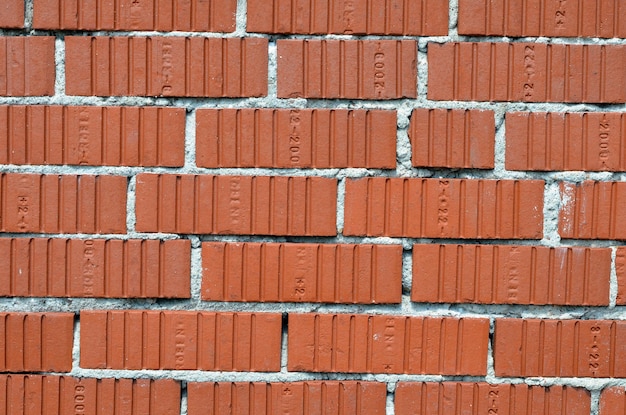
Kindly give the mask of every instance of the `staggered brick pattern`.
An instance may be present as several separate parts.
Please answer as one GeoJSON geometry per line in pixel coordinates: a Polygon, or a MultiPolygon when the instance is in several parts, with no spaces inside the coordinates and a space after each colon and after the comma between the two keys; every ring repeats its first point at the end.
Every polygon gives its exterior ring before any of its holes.
{"type": "Polygon", "coordinates": [[[626,0],[0,0],[0,415],[332,415],[625,415],[626,405],[626,100],[626,0]]]}

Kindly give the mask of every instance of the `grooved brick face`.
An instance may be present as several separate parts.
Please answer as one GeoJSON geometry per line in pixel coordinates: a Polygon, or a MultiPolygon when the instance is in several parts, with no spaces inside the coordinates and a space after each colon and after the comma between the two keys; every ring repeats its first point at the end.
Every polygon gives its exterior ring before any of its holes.
{"type": "Polygon", "coordinates": [[[44,36],[24,36],[18,37],[0,36],[0,96],[50,96],[54,94],[55,72],[54,37],[44,36]]]}
{"type": "Polygon", "coordinates": [[[353,167],[378,168],[394,168],[396,164],[395,142],[396,138],[396,112],[379,110],[310,109],[200,109],[196,113],[196,157],[198,166],[211,168],[224,167],[324,168],[353,167]]]}
{"type": "Polygon", "coordinates": [[[34,0],[33,28],[42,29],[79,30],[117,30],[134,31],[138,30],[161,31],[233,32],[235,27],[236,0],[201,0],[181,1],[171,0],[154,2],[154,1],[123,0],[114,2],[98,3],[97,8],[90,0],[34,0]]]}
{"type": "Polygon", "coordinates": [[[416,89],[417,79],[417,42],[410,40],[320,40],[282,39],[277,41],[278,69],[277,93],[279,98],[314,98],[335,99],[339,98],[374,99],[415,98],[417,93],[416,89]]]}
{"type": "Polygon", "coordinates": [[[316,302],[343,303],[399,303],[401,299],[402,277],[402,247],[398,245],[336,244],[274,243],[213,243],[207,242],[202,244],[203,277],[202,286],[202,299],[210,301],[316,302]]]}
{"type": "Polygon", "coordinates": [[[0,152],[0,164],[57,164],[80,165],[146,166],[176,167],[184,165],[185,117],[185,110],[176,108],[140,107],[37,106],[0,106],[0,145],[6,146],[7,152],[0,152]]]}
{"type": "Polygon", "coordinates": [[[81,378],[66,376],[40,375],[10,375],[0,375],[0,401],[7,404],[10,414],[25,414],[45,413],[50,410],[59,415],[74,415],[81,412],[99,415],[118,413],[132,414],[139,413],[154,415],[171,415],[180,413],[180,401],[181,393],[180,384],[170,379],[111,379],[81,378]],[[39,412],[42,408],[46,408],[43,412],[39,412]]]}
{"type": "Polygon", "coordinates": [[[334,2],[330,0],[317,1],[314,7],[303,7],[295,0],[286,1],[272,0],[252,0],[247,3],[248,9],[247,29],[251,32],[297,34],[324,34],[328,33],[352,35],[364,34],[429,36],[446,35],[448,31],[448,2],[444,0],[413,0],[402,5],[395,1],[371,2],[364,0],[354,0],[347,2],[334,2]]]}
{"type": "Polygon", "coordinates": [[[66,46],[66,94],[71,95],[123,96],[239,97],[257,97],[267,95],[268,40],[259,38],[212,38],[190,37],[105,37],[69,36],[65,38],[66,46]]]}
{"type": "Polygon", "coordinates": [[[206,408],[217,408],[216,413],[231,413],[231,408],[237,408],[237,413],[248,414],[256,413],[258,409],[274,408],[274,411],[261,413],[276,413],[307,414],[336,413],[342,414],[367,415],[385,415],[386,387],[385,383],[348,381],[307,381],[305,382],[273,383],[249,382],[189,382],[187,386],[188,390],[188,415],[200,415],[206,413],[206,408]]]}
{"type": "Polygon", "coordinates": [[[494,341],[495,376],[516,377],[522,376],[563,377],[626,377],[626,349],[622,346],[626,340],[626,322],[613,320],[554,320],[522,319],[496,319],[494,341]]]}
{"type": "Polygon", "coordinates": [[[24,27],[24,5],[23,0],[4,0],[0,6],[0,28],[19,28],[24,27]]]}
{"type": "Polygon", "coordinates": [[[326,314],[303,314],[289,313],[288,371],[366,373],[472,375],[478,376],[486,374],[486,358],[489,333],[489,323],[487,319],[430,318],[374,315],[326,314]]]}
{"type": "Polygon", "coordinates": [[[578,415],[588,415],[591,408],[590,392],[585,389],[557,385],[549,387],[531,386],[524,384],[490,384],[482,382],[473,383],[465,382],[445,382],[441,383],[427,382],[402,382],[397,385],[395,393],[395,415],[426,415],[433,414],[460,415],[470,413],[505,413],[513,415],[528,415],[532,414],[553,415],[567,414],[578,415]]]}
{"type": "Polygon", "coordinates": [[[620,305],[626,305],[626,248],[622,247],[618,247],[616,251],[615,263],[615,267],[618,285],[618,290],[616,299],[616,303],[620,305]]]}
{"type": "Polygon", "coordinates": [[[626,103],[626,45],[577,45],[526,43],[514,43],[462,42],[438,44],[429,42],[428,49],[429,63],[428,98],[432,100],[499,101],[590,103],[626,103]]]}

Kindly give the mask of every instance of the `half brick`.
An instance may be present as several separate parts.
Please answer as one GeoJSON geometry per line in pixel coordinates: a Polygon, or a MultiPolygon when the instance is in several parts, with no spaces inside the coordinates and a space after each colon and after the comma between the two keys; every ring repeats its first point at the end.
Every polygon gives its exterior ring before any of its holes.
{"type": "Polygon", "coordinates": [[[428,99],[437,100],[491,101],[622,103],[626,102],[626,45],[567,45],[563,44],[466,42],[465,43],[428,43],[429,62],[428,99]]]}
{"type": "Polygon", "coordinates": [[[417,93],[417,43],[413,40],[314,40],[289,39],[277,41],[278,59],[278,98],[293,98],[297,97],[333,99],[375,99],[380,100],[402,98],[415,98],[417,93]]]}
{"type": "Polygon", "coordinates": [[[316,414],[330,413],[337,414],[372,415],[385,415],[386,387],[385,383],[352,381],[306,381],[302,382],[276,383],[249,382],[191,382],[187,383],[188,397],[188,415],[201,415],[207,413],[207,408],[212,408],[214,414],[316,414]]]}
{"type": "Polygon", "coordinates": [[[0,238],[0,296],[17,297],[90,297],[123,298],[190,298],[190,263],[191,249],[189,240],[124,240],[40,238],[0,238]]]}
{"type": "Polygon", "coordinates": [[[559,233],[562,238],[585,239],[626,239],[626,210],[620,207],[626,206],[626,183],[618,182],[585,181],[581,183],[561,182],[560,187],[559,233]]]}
{"type": "Polygon", "coordinates": [[[169,415],[180,414],[181,387],[178,382],[168,379],[111,379],[79,378],[67,376],[37,375],[0,375],[0,402],[9,409],[8,414],[15,415],[45,414],[66,415],[88,414],[105,415],[117,413],[124,414],[169,415]]]}
{"type": "Polygon", "coordinates": [[[136,230],[144,232],[156,232],[218,234],[286,235],[312,236],[316,235],[331,236],[336,234],[336,219],[337,185],[336,180],[316,177],[174,175],[170,174],[141,174],[137,176],[136,197],[136,230]]]}
{"type": "Polygon", "coordinates": [[[547,171],[570,170],[597,171],[626,171],[626,159],[622,156],[626,151],[626,113],[544,113],[514,112],[506,114],[506,168],[510,170],[530,170],[547,171]]]}
{"type": "Polygon", "coordinates": [[[0,145],[8,150],[0,154],[0,164],[32,164],[138,166],[180,167],[184,165],[185,143],[185,109],[179,108],[134,107],[55,106],[0,106],[0,145]]]}
{"type": "Polygon", "coordinates": [[[375,168],[396,168],[396,111],[372,110],[321,109],[200,109],[196,111],[196,162],[198,166],[211,168],[224,167],[315,168],[337,168],[352,167],[375,168]]]}
{"type": "Polygon", "coordinates": [[[73,331],[74,313],[24,313],[10,312],[8,313],[0,313],[0,372],[39,372],[43,371],[62,372],[70,372],[72,365],[73,331]]]}
{"type": "Polygon", "coordinates": [[[415,0],[401,4],[397,1],[389,0],[377,2],[369,2],[365,0],[352,0],[338,3],[327,0],[319,1],[309,7],[304,7],[296,0],[285,1],[277,0],[249,0],[248,5],[247,30],[251,32],[297,34],[395,35],[428,36],[442,36],[448,34],[448,0],[415,0]]]}
{"type": "Polygon", "coordinates": [[[626,321],[606,320],[561,320],[517,319],[496,319],[494,343],[495,376],[516,377],[540,376],[545,377],[626,377],[626,348],[622,347],[626,340],[626,321]]]}
{"type": "Polygon", "coordinates": [[[0,36],[0,96],[54,96],[55,72],[55,52],[54,37],[44,36],[0,36]]]}
{"type": "Polygon", "coordinates": [[[599,410],[598,415],[620,415],[626,413],[626,394],[623,386],[621,387],[618,386],[614,387],[607,387],[602,390],[600,395],[599,410]]]}
{"type": "Polygon", "coordinates": [[[194,97],[254,97],[267,95],[268,39],[261,38],[157,37],[105,37],[69,36],[65,38],[66,48],[66,94],[71,95],[123,96],[171,96],[194,97]]]}
{"type": "Polygon", "coordinates": [[[502,245],[419,244],[413,246],[413,279],[411,301],[424,302],[457,303],[564,305],[591,306],[609,305],[611,262],[611,248],[557,247],[502,245]]]}
{"type": "Polygon", "coordinates": [[[402,247],[398,245],[354,245],[287,243],[234,243],[204,242],[202,246],[203,277],[202,284],[202,299],[210,301],[277,302],[316,302],[339,303],[400,303],[402,291],[402,247]]]}
{"type": "Polygon", "coordinates": [[[84,368],[101,368],[134,370],[147,369],[204,370],[219,371],[280,371],[282,315],[269,313],[228,313],[173,311],[134,311],[81,311],[80,366],[84,368]]]}
{"type": "Polygon", "coordinates": [[[0,28],[24,28],[24,13],[25,7],[24,0],[4,0],[0,6],[0,28]]]}
{"type": "Polygon", "coordinates": [[[487,350],[489,339],[489,319],[424,317],[342,314],[289,314],[288,371],[327,372],[466,375],[485,376],[487,368],[487,350]]]}
{"type": "Polygon", "coordinates": [[[626,21],[618,17],[626,15],[626,4],[620,1],[605,0],[571,1],[559,1],[528,4],[514,0],[459,0],[459,19],[458,28],[459,34],[464,35],[523,37],[593,37],[610,38],[615,37],[626,38],[626,21]]]}
{"type": "Polygon", "coordinates": [[[5,173],[0,175],[0,232],[55,233],[126,233],[126,202],[127,178],[122,176],[51,175],[5,173]]]}
{"type": "Polygon", "coordinates": [[[475,168],[482,169],[492,169],[494,165],[495,121],[494,111],[448,109],[415,109],[412,113],[408,134],[411,142],[412,154],[412,166],[419,167],[475,168]]]}
{"type": "Polygon", "coordinates": [[[421,415],[440,414],[453,415],[476,414],[540,415],[559,415],[563,414],[580,415],[589,415],[591,407],[590,392],[586,389],[558,385],[547,387],[522,384],[490,384],[482,382],[475,383],[463,382],[445,382],[441,383],[421,382],[402,382],[397,385],[395,395],[395,415],[421,415]]]}
{"type": "Polygon", "coordinates": [[[344,235],[357,235],[444,238],[469,238],[538,239],[542,238],[543,218],[543,181],[535,180],[438,179],[388,178],[365,178],[361,179],[347,179],[346,184],[344,235]]]}
{"type": "Polygon", "coordinates": [[[159,2],[124,0],[113,2],[95,4],[90,0],[34,0],[33,27],[37,29],[99,31],[108,31],[117,30],[132,31],[145,30],[149,31],[224,32],[230,32],[235,31],[236,0],[192,0],[183,2],[174,0],[158,1],[159,2]]]}

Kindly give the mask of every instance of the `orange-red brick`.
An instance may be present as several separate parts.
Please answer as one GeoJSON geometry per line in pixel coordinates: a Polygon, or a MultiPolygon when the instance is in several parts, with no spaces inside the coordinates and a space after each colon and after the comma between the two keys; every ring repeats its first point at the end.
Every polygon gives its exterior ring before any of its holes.
{"type": "Polygon", "coordinates": [[[396,111],[329,109],[314,109],[199,109],[196,113],[196,162],[198,166],[211,168],[224,167],[322,168],[362,167],[367,168],[396,168],[396,111]]]}
{"type": "Polygon", "coordinates": [[[599,410],[598,415],[621,415],[625,413],[626,409],[626,394],[623,386],[615,386],[611,387],[607,387],[601,391],[600,397],[599,410]]]}
{"type": "Polygon", "coordinates": [[[202,246],[203,276],[202,287],[202,298],[209,301],[316,302],[341,303],[400,303],[402,291],[402,247],[397,245],[277,243],[234,243],[204,242],[202,246]]]}
{"type": "Polygon", "coordinates": [[[289,317],[288,338],[288,367],[290,371],[367,373],[471,375],[486,375],[487,366],[487,350],[489,338],[489,319],[465,318],[413,317],[382,315],[331,314],[300,314],[290,313],[289,317]]]}
{"type": "Polygon", "coordinates": [[[82,368],[102,368],[135,370],[146,369],[206,370],[217,371],[280,371],[282,318],[281,314],[265,313],[224,313],[180,311],[139,310],[125,311],[118,310],[114,311],[95,310],[91,311],[81,311],[80,364],[82,368]]]}
{"type": "Polygon", "coordinates": [[[137,230],[144,232],[199,233],[212,234],[291,235],[310,236],[315,235],[330,236],[336,234],[337,180],[317,177],[241,176],[227,176],[156,174],[141,174],[137,176],[136,201],[137,230]]]}
{"type": "Polygon", "coordinates": [[[185,139],[185,110],[177,108],[141,107],[51,106],[0,106],[0,147],[6,148],[7,152],[0,152],[0,164],[56,164],[79,165],[151,166],[175,167],[184,165],[185,139]]]}
{"type": "Polygon", "coordinates": [[[268,40],[259,38],[158,37],[110,37],[70,36],[65,38],[66,50],[66,94],[71,95],[123,96],[238,97],[254,97],[267,95],[268,40]]]}
{"type": "Polygon", "coordinates": [[[344,235],[395,236],[441,238],[517,238],[538,239],[542,238],[543,216],[543,181],[535,180],[438,179],[388,178],[347,179],[346,185],[344,235]]]}
{"type": "Polygon", "coordinates": [[[540,304],[609,306],[611,264],[611,248],[522,246],[518,245],[455,245],[420,244],[413,246],[413,279],[411,299],[418,302],[512,304],[540,304]]]}
{"type": "Polygon", "coordinates": [[[190,298],[190,242],[186,240],[142,240],[39,238],[0,238],[0,296],[20,297],[91,297],[126,298],[190,298]]]}
{"type": "Polygon", "coordinates": [[[55,42],[54,37],[46,36],[0,36],[0,96],[54,96],[55,70],[55,42]]]}
{"type": "Polygon", "coordinates": [[[364,99],[375,99],[380,100],[400,98],[415,98],[417,93],[417,43],[412,40],[343,40],[289,39],[277,41],[278,61],[278,73],[277,88],[278,97],[285,98],[364,99]]]}
{"type": "Polygon", "coordinates": [[[25,10],[24,0],[3,0],[2,4],[0,4],[0,28],[20,28],[24,27],[24,8],[25,10]]]}

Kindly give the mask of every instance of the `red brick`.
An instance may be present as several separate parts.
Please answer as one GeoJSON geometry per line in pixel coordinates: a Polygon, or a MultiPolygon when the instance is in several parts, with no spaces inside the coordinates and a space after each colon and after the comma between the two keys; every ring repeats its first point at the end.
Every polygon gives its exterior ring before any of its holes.
{"type": "Polygon", "coordinates": [[[362,167],[367,168],[396,168],[396,111],[372,110],[321,109],[201,109],[196,112],[196,136],[197,166],[210,168],[225,167],[324,168],[362,167]]]}
{"type": "Polygon", "coordinates": [[[490,384],[482,382],[473,383],[467,382],[445,382],[441,383],[427,382],[402,382],[397,385],[395,395],[395,415],[421,415],[440,414],[453,415],[476,414],[540,415],[589,415],[591,408],[590,392],[585,389],[558,385],[547,387],[522,384],[490,384]]]}
{"type": "Polygon", "coordinates": [[[8,313],[0,313],[0,372],[36,372],[40,371],[69,372],[72,367],[73,332],[74,314],[70,313],[23,313],[12,312],[8,313]]]}
{"type": "Polygon", "coordinates": [[[412,152],[412,166],[419,167],[475,168],[482,169],[492,169],[494,165],[495,120],[493,111],[474,110],[444,109],[415,109],[412,114],[408,134],[411,142],[412,152]]]}
{"type": "Polygon", "coordinates": [[[45,164],[139,166],[156,166],[175,167],[184,165],[185,141],[185,109],[179,108],[134,107],[55,106],[0,106],[0,147],[4,147],[8,151],[0,153],[0,164],[45,164]]]}
{"type": "Polygon", "coordinates": [[[534,1],[524,3],[517,0],[459,0],[459,21],[458,26],[459,34],[466,35],[481,35],[519,37],[601,37],[606,38],[617,37],[626,38],[626,21],[618,17],[626,15],[626,4],[620,1],[606,0],[565,1],[544,2],[534,1]]]}
{"type": "Polygon", "coordinates": [[[438,179],[380,178],[348,179],[346,185],[344,235],[394,236],[440,238],[502,238],[506,239],[517,238],[540,239],[542,235],[543,219],[543,181],[535,180],[438,179]]]}
{"type": "Polygon", "coordinates": [[[339,98],[350,99],[376,99],[415,98],[417,81],[417,42],[412,40],[314,40],[289,39],[277,41],[278,59],[278,98],[293,98],[297,97],[333,99],[339,98]]]}
{"type": "Polygon", "coordinates": [[[626,183],[620,182],[609,182],[585,181],[581,183],[562,182],[560,186],[561,200],[559,216],[559,233],[562,238],[585,239],[626,239],[626,211],[619,208],[626,205],[626,183]]]}
{"type": "Polygon", "coordinates": [[[520,112],[506,114],[506,168],[510,170],[536,170],[547,171],[570,170],[599,171],[626,171],[626,162],[621,156],[626,150],[624,143],[626,139],[626,116],[622,113],[534,113],[520,112]]]}
{"type": "Polygon", "coordinates": [[[267,95],[268,40],[260,38],[158,37],[102,37],[70,36],[65,38],[66,48],[66,94],[73,95],[121,96],[127,95],[146,96],[223,97],[253,97],[267,95]]]}
{"type": "Polygon", "coordinates": [[[607,387],[601,391],[598,415],[623,415],[626,411],[626,396],[624,388],[619,386],[607,387]]]}
{"type": "Polygon", "coordinates": [[[179,383],[169,379],[109,379],[80,378],[67,376],[39,375],[34,374],[24,375],[0,375],[0,404],[2,408],[9,408],[8,414],[15,415],[46,414],[64,415],[89,414],[103,415],[117,413],[130,414],[163,415],[179,414],[181,390],[179,383]]]}
{"type": "Polygon", "coordinates": [[[137,240],[91,239],[85,240],[58,238],[0,238],[0,296],[17,297],[92,297],[125,298],[190,298],[190,242],[186,240],[137,240]]]}
{"type": "Polygon", "coordinates": [[[456,245],[419,244],[413,246],[413,289],[410,297],[414,302],[507,304],[568,305],[609,306],[611,262],[611,248],[521,246],[517,245],[456,245]]]}
{"type": "Polygon", "coordinates": [[[429,69],[428,98],[434,100],[557,102],[626,103],[626,45],[568,45],[562,44],[469,42],[463,43],[428,44],[429,69]]]}
{"type": "Polygon", "coordinates": [[[178,311],[134,311],[81,311],[80,364],[82,368],[99,368],[135,370],[146,369],[207,370],[214,371],[280,371],[282,318],[281,314],[263,313],[225,313],[178,311]]]}
{"type": "Polygon", "coordinates": [[[616,273],[618,285],[618,289],[616,301],[617,305],[626,305],[626,248],[622,247],[618,247],[616,251],[615,264],[616,273]]]}
{"type": "Polygon", "coordinates": [[[144,232],[274,235],[331,236],[336,234],[336,180],[317,177],[224,176],[157,174],[141,174],[137,176],[136,195],[136,230],[144,232]]]}
{"type": "Polygon", "coordinates": [[[247,30],[252,32],[296,34],[315,34],[386,35],[443,36],[448,34],[448,0],[415,0],[403,3],[398,0],[370,2],[366,0],[353,0],[349,2],[335,2],[328,0],[318,1],[308,7],[294,0],[285,1],[275,0],[249,0],[248,5],[248,13],[247,30]]]}
{"type": "Polygon", "coordinates": [[[207,413],[207,408],[211,408],[213,414],[292,414],[296,415],[313,414],[385,415],[386,387],[385,383],[352,381],[305,381],[303,382],[275,383],[253,382],[207,382],[203,383],[191,382],[187,383],[188,397],[188,415],[199,415],[207,413]]]}
{"type": "Polygon", "coordinates": [[[398,245],[354,245],[287,243],[233,243],[205,242],[202,246],[203,277],[202,286],[202,299],[210,301],[277,302],[317,302],[340,303],[400,303],[402,291],[402,247],[398,245]]]}
{"type": "Polygon", "coordinates": [[[5,173],[0,175],[0,232],[55,233],[126,233],[126,200],[127,178],[122,176],[51,175],[5,173]]]}
{"type": "Polygon", "coordinates": [[[33,27],[39,29],[106,31],[120,30],[129,31],[146,30],[150,31],[223,32],[231,32],[235,30],[236,0],[193,0],[189,1],[167,0],[158,2],[125,0],[94,3],[93,0],[34,0],[34,6],[33,27]]]}
{"type": "Polygon", "coordinates": [[[528,319],[496,319],[494,343],[495,376],[515,377],[524,376],[559,377],[626,377],[626,349],[622,346],[626,341],[626,321],[604,320],[550,320],[528,319]]]}
{"type": "Polygon", "coordinates": [[[24,8],[25,10],[24,0],[3,0],[2,4],[0,4],[0,28],[24,28],[24,8]]]}
{"type": "Polygon", "coordinates": [[[10,37],[0,36],[0,96],[50,96],[54,94],[55,72],[55,52],[54,37],[38,36],[16,36],[10,37]]]}
{"type": "Polygon", "coordinates": [[[487,351],[489,336],[489,320],[468,318],[386,316],[380,315],[331,314],[289,314],[288,371],[328,372],[467,375],[486,375],[487,351]]]}

